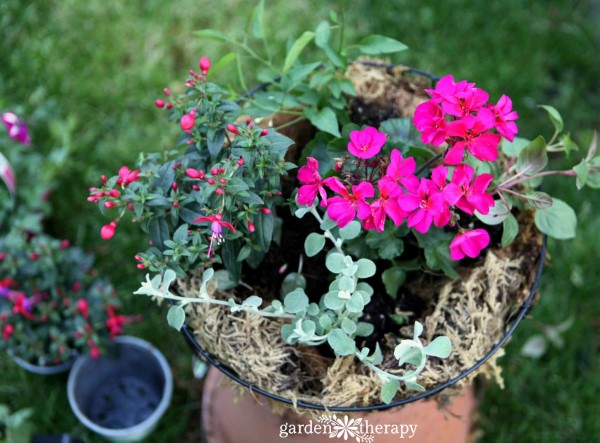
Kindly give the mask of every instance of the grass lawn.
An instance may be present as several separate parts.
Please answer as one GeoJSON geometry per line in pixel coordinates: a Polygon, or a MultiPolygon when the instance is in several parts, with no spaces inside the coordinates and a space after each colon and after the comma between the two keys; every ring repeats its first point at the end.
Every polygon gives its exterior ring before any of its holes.
{"type": "MultiPolygon", "coordinates": [[[[30,121],[35,146],[61,165],[53,170],[52,216],[47,227],[58,237],[71,239],[97,254],[97,268],[112,278],[130,312],[142,312],[147,320],[129,331],[154,343],[166,354],[176,376],[175,398],[150,441],[171,442],[198,440],[201,384],[191,377],[191,354],[180,336],[165,325],[164,311],[131,294],[143,276],[135,269],[133,257],[143,237],[132,226],[109,246],[98,238],[99,227],[106,222],[86,202],[87,188],[98,184],[100,175],[115,173],[122,164],[132,165],[138,152],[170,147],[175,135],[152,103],[166,85],[174,89],[202,54],[217,59],[231,49],[225,45],[193,37],[193,31],[208,27],[240,37],[253,2],[193,0],[138,0],[123,2],[63,0],[2,0],[0,10],[0,110],[17,109],[30,121]]],[[[600,129],[600,9],[595,1],[511,0],[486,2],[485,7],[463,0],[318,2],[266,0],[268,32],[282,49],[288,37],[316,27],[332,7],[339,13],[344,2],[348,42],[376,32],[405,42],[411,50],[395,57],[393,61],[479,83],[495,100],[503,93],[509,95],[519,113],[521,136],[530,137],[541,132],[549,137],[553,129],[537,105],[546,103],[559,109],[573,137],[582,147],[589,143],[592,128],[600,129]]],[[[480,405],[482,442],[557,442],[590,441],[600,434],[600,307],[598,278],[600,215],[600,193],[585,200],[567,180],[549,180],[543,185],[572,204],[579,217],[577,240],[549,243],[550,264],[544,272],[540,302],[517,330],[502,360],[506,389],[487,387],[480,405]],[[563,334],[564,348],[550,347],[538,361],[519,354],[524,342],[547,325],[556,325],[572,317],[573,325],[563,334]]],[[[15,408],[33,406],[35,427],[42,433],[71,432],[93,442],[102,440],[86,432],[71,413],[66,400],[65,376],[44,378],[24,373],[3,354],[0,358],[0,402],[15,408]]],[[[233,68],[218,74],[232,81],[237,77],[233,68]]],[[[245,81],[253,83],[251,71],[245,81]]]]}

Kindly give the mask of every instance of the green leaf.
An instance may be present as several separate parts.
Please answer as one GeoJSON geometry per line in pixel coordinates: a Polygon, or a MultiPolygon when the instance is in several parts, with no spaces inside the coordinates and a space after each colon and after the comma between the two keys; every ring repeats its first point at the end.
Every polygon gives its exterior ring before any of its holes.
{"type": "Polygon", "coordinates": [[[559,133],[564,129],[564,125],[563,120],[560,114],[554,107],[546,105],[539,105],[539,107],[545,110],[548,114],[554,126],[557,133],[559,133]]]}
{"type": "Polygon", "coordinates": [[[551,237],[558,239],[569,239],[575,237],[577,220],[575,212],[568,204],[558,199],[554,199],[553,204],[550,208],[536,210],[534,218],[536,225],[541,232],[551,237]]]}
{"type": "Polygon", "coordinates": [[[224,34],[216,30],[212,29],[204,29],[199,31],[195,31],[193,34],[198,37],[205,38],[221,42],[227,42],[231,40],[224,34]]]}
{"type": "MultiPolygon", "coordinates": [[[[225,131],[222,129],[218,129],[211,135],[213,136],[207,135],[207,147],[210,154],[213,158],[217,157],[223,146],[225,139],[225,131]]],[[[209,133],[210,135],[210,130],[209,133]]]]}
{"type": "Polygon", "coordinates": [[[255,220],[255,234],[257,238],[259,246],[264,253],[268,251],[273,237],[274,223],[274,217],[273,213],[265,214],[261,212],[256,215],[255,220]]]}
{"type": "Polygon", "coordinates": [[[257,308],[261,305],[263,301],[261,297],[255,295],[251,295],[243,301],[242,305],[246,307],[257,308]]]}
{"type": "Polygon", "coordinates": [[[525,194],[528,202],[532,208],[539,209],[546,209],[552,206],[553,199],[547,194],[539,191],[536,191],[525,194]]]}
{"type": "Polygon", "coordinates": [[[284,306],[287,313],[295,314],[304,310],[308,307],[309,303],[308,297],[302,289],[297,289],[292,292],[286,295],[284,301],[284,306]]]}
{"type": "Polygon", "coordinates": [[[172,283],[176,278],[176,272],[170,269],[166,269],[168,270],[165,270],[162,282],[163,295],[166,295],[172,283]]]}
{"type": "Polygon", "coordinates": [[[304,114],[311,123],[320,130],[339,138],[341,135],[339,131],[339,126],[336,115],[332,109],[328,107],[325,107],[318,111],[314,108],[307,108],[304,110],[304,114]]]}
{"type": "Polygon", "coordinates": [[[346,304],[346,307],[349,312],[356,313],[361,313],[364,309],[365,304],[363,299],[361,295],[357,292],[356,292],[354,293],[353,293],[350,299],[346,304]]]}
{"type": "Polygon", "coordinates": [[[153,243],[153,245],[161,251],[164,251],[166,248],[164,242],[169,239],[169,228],[167,223],[164,217],[155,217],[150,221],[148,226],[150,238],[153,243]]]}
{"type": "Polygon", "coordinates": [[[484,223],[488,225],[497,225],[503,222],[510,213],[510,210],[502,200],[495,200],[494,206],[490,207],[488,214],[484,215],[477,211],[474,212],[475,216],[484,223]]]}
{"type": "Polygon", "coordinates": [[[291,292],[297,289],[306,289],[306,278],[302,275],[295,272],[290,272],[292,273],[287,274],[284,279],[281,285],[281,291],[282,296],[291,292]]]}
{"type": "Polygon", "coordinates": [[[388,404],[392,401],[398,390],[400,386],[399,380],[391,379],[392,380],[382,381],[381,394],[381,398],[384,403],[388,404]]]}
{"type": "Polygon", "coordinates": [[[337,289],[333,291],[330,291],[324,295],[323,299],[323,303],[326,308],[332,310],[337,311],[343,308],[346,304],[346,300],[339,297],[337,289]]]}
{"type": "Polygon", "coordinates": [[[517,220],[514,215],[510,214],[503,222],[503,230],[501,242],[502,247],[504,248],[510,244],[516,237],[519,231],[519,225],[517,220]]]}
{"type": "Polygon", "coordinates": [[[264,26],[264,0],[260,0],[260,1],[253,10],[252,13],[251,18],[252,34],[255,38],[260,39],[265,39],[264,26]]]}
{"type": "Polygon", "coordinates": [[[416,391],[423,392],[425,391],[425,388],[417,383],[417,382],[411,380],[407,380],[403,382],[406,386],[408,388],[416,391]]]}
{"type": "Polygon", "coordinates": [[[304,48],[314,37],[316,33],[309,31],[305,31],[292,45],[286,57],[282,70],[282,74],[284,75],[290,70],[294,63],[297,59],[304,48]]]}
{"type": "Polygon", "coordinates": [[[188,226],[187,224],[183,224],[177,229],[173,235],[173,241],[180,244],[184,244],[187,243],[188,237],[188,226]]]}
{"type": "Polygon", "coordinates": [[[351,355],[356,352],[356,346],[354,340],[347,335],[342,329],[336,328],[331,331],[327,336],[327,340],[329,344],[337,356],[342,356],[351,355]]]}
{"type": "Polygon", "coordinates": [[[374,262],[368,259],[359,259],[357,263],[358,267],[356,274],[357,278],[368,278],[376,274],[376,266],[374,262]]]}
{"type": "Polygon", "coordinates": [[[346,276],[342,276],[339,281],[338,285],[338,289],[341,291],[345,291],[350,293],[354,292],[355,288],[354,278],[346,276]]]}
{"type": "Polygon", "coordinates": [[[167,315],[167,320],[169,325],[178,331],[180,331],[185,321],[185,312],[183,308],[178,305],[174,305],[169,308],[167,315]]]}
{"type": "Polygon", "coordinates": [[[542,136],[538,136],[521,150],[517,158],[516,169],[517,172],[525,171],[524,175],[532,175],[544,169],[548,162],[548,158],[546,148],[546,142],[542,136]]]}
{"type": "Polygon", "coordinates": [[[334,252],[327,256],[326,261],[326,266],[329,271],[335,274],[342,272],[347,267],[345,262],[345,258],[343,254],[334,252]]]}
{"type": "Polygon", "coordinates": [[[357,328],[357,323],[352,320],[346,317],[344,317],[341,323],[341,327],[344,332],[351,336],[356,332],[357,328]]]}
{"type": "Polygon", "coordinates": [[[441,336],[434,339],[431,343],[426,346],[423,350],[425,354],[430,356],[442,358],[447,358],[450,354],[452,350],[452,346],[451,342],[449,338],[445,336],[441,336]]]}
{"type": "Polygon", "coordinates": [[[355,220],[339,230],[340,237],[345,240],[350,240],[356,238],[360,234],[361,230],[361,223],[355,220]]]}
{"type": "Polygon", "coordinates": [[[396,298],[399,289],[406,280],[406,272],[398,266],[393,266],[383,271],[382,276],[382,280],[384,284],[387,294],[394,298],[396,298]]]}
{"type": "Polygon", "coordinates": [[[589,170],[587,162],[584,158],[580,163],[572,168],[576,175],[576,186],[578,190],[582,189],[586,185],[589,174],[589,170]]]}
{"type": "Polygon", "coordinates": [[[380,35],[373,34],[362,40],[358,46],[359,50],[364,54],[369,55],[373,55],[386,54],[398,52],[408,49],[406,45],[394,39],[380,35]]]}
{"type": "Polygon", "coordinates": [[[312,257],[318,254],[323,248],[325,244],[325,237],[322,235],[314,232],[309,234],[305,240],[304,246],[307,257],[312,257]]]}
{"type": "Polygon", "coordinates": [[[371,323],[363,322],[358,322],[356,332],[355,330],[355,335],[357,336],[366,337],[370,336],[373,332],[374,331],[374,327],[371,323]]]}
{"type": "Polygon", "coordinates": [[[212,66],[211,67],[210,72],[213,76],[224,68],[236,59],[237,55],[235,52],[231,52],[226,54],[222,57],[212,66]]]}
{"type": "Polygon", "coordinates": [[[425,248],[424,252],[427,266],[433,270],[441,270],[449,277],[453,279],[457,279],[461,277],[454,269],[456,262],[450,258],[449,244],[444,242],[435,246],[425,248]]]}
{"type": "Polygon", "coordinates": [[[503,138],[502,142],[501,147],[504,153],[510,157],[517,157],[523,148],[530,143],[530,140],[520,137],[515,137],[512,143],[507,140],[503,138]]]}

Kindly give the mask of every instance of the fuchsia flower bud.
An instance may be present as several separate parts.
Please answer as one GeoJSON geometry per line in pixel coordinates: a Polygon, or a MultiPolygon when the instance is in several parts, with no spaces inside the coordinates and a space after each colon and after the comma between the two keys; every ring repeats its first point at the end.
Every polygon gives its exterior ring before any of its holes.
{"type": "Polygon", "coordinates": [[[4,252],[0,252],[0,261],[1,261],[5,260],[8,255],[7,253],[3,251],[4,252]]]}
{"type": "Polygon", "coordinates": [[[146,267],[147,266],[142,263],[138,263],[136,266],[137,268],[141,270],[141,269],[145,269],[146,267]]]}
{"type": "Polygon", "coordinates": [[[105,201],[104,203],[104,207],[108,209],[111,209],[117,206],[117,204],[111,201],[105,201]]]}
{"type": "Polygon", "coordinates": [[[260,208],[259,211],[264,214],[270,214],[271,212],[272,211],[268,208],[260,208]]]}
{"type": "Polygon", "coordinates": [[[173,106],[171,103],[167,103],[166,106],[166,108],[170,110],[171,108],[172,110],[173,106]]]}
{"type": "Polygon", "coordinates": [[[232,124],[228,124],[226,128],[228,131],[234,134],[238,135],[239,133],[239,131],[237,127],[232,124]]]}
{"type": "Polygon", "coordinates": [[[102,175],[101,178],[101,182],[105,184],[107,183],[107,177],[104,175],[102,175]]]}
{"type": "Polygon", "coordinates": [[[70,241],[65,239],[61,241],[59,247],[64,250],[70,247],[70,241]]]}
{"type": "Polygon", "coordinates": [[[237,160],[237,164],[240,168],[241,167],[244,165],[244,161],[243,157],[239,157],[239,159],[237,160]]]}
{"type": "Polygon", "coordinates": [[[29,255],[29,257],[31,261],[35,261],[35,260],[39,259],[40,255],[38,253],[32,252],[29,255]]]}
{"type": "Polygon", "coordinates": [[[209,185],[213,185],[215,184],[215,180],[211,178],[210,177],[207,181],[207,182],[209,185]]]}
{"type": "Polygon", "coordinates": [[[163,90],[163,92],[166,94],[164,95],[171,96],[171,91],[169,90],[170,89],[165,87],[163,90]]]}
{"type": "Polygon", "coordinates": [[[163,108],[165,106],[165,102],[163,100],[159,99],[158,99],[154,101],[155,106],[159,108],[163,108]]]}
{"type": "Polygon", "coordinates": [[[212,167],[210,171],[213,176],[219,175],[220,171],[219,168],[215,167],[212,167]]]}
{"type": "Polygon", "coordinates": [[[120,197],[120,193],[117,189],[113,189],[108,192],[108,195],[113,198],[117,198],[120,197]]]}
{"type": "Polygon", "coordinates": [[[191,178],[194,179],[198,179],[202,180],[205,178],[205,174],[204,170],[198,170],[191,168],[189,168],[185,170],[186,175],[191,178]]]}
{"type": "Polygon", "coordinates": [[[222,188],[217,188],[215,191],[216,194],[218,195],[222,195],[224,191],[223,190],[222,188]]]}
{"type": "Polygon", "coordinates": [[[263,129],[260,133],[260,137],[264,137],[264,136],[268,135],[268,129],[264,128],[266,129],[263,129]]]}
{"type": "Polygon", "coordinates": [[[117,221],[112,221],[112,222],[108,224],[103,226],[100,233],[102,239],[107,240],[109,240],[114,236],[116,227],[117,227],[117,221]]]}
{"type": "Polygon", "coordinates": [[[178,186],[177,182],[173,181],[175,182],[172,182],[172,188],[175,192],[176,190],[177,192],[178,186]]]}
{"type": "Polygon", "coordinates": [[[89,316],[89,306],[87,300],[81,298],[77,300],[77,308],[82,315],[86,320],[89,316]]]}
{"type": "Polygon", "coordinates": [[[195,122],[194,115],[190,114],[186,114],[181,118],[180,122],[180,126],[184,131],[189,133],[190,131],[194,126],[195,122]]]}
{"type": "Polygon", "coordinates": [[[253,223],[251,222],[253,221],[248,221],[247,226],[248,224],[248,229],[251,233],[255,232],[255,227],[253,223]]]}
{"type": "Polygon", "coordinates": [[[90,356],[94,359],[98,359],[100,356],[100,351],[98,347],[94,345],[90,350],[90,356]]]}
{"type": "Polygon", "coordinates": [[[200,68],[203,75],[206,76],[208,71],[209,71],[211,64],[210,60],[209,58],[204,56],[205,57],[200,58],[199,63],[199,68],[200,68]]]}
{"type": "Polygon", "coordinates": [[[3,340],[7,340],[10,338],[14,331],[14,326],[10,324],[5,324],[3,327],[2,336],[3,340]]]}

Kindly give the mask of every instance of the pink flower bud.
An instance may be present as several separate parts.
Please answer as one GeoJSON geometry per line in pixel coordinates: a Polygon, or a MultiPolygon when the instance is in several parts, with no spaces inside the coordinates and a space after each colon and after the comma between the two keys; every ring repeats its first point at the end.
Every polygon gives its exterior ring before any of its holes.
{"type": "Polygon", "coordinates": [[[87,300],[79,298],[77,302],[77,308],[84,318],[88,318],[89,314],[89,308],[87,300]]]}
{"type": "Polygon", "coordinates": [[[237,127],[232,124],[228,124],[226,128],[228,131],[234,134],[239,134],[239,131],[237,127]]]}
{"type": "Polygon", "coordinates": [[[175,180],[172,184],[172,189],[175,191],[177,191],[178,187],[177,181],[176,183],[175,180]]]}
{"type": "Polygon", "coordinates": [[[90,350],[90,356],[94,359],[98,359],[100,356],[100,352],[99,348],[94,346],[90,350]]]}
{"type": "Polygon", "coordinates": [[[220,173],[223,174],[224,174],[226,170],[225,167],[220,167],[219,170],[220,173]]]}
{"type": "Polygon", "coordinates": [[[219,168],[215,167],[212,167],[210,171],[213,176],[219,175],[220,171],[219,168]]]}
{"type": "Polygon", "coordinates": [[[174,201],[172,205],[174,208],[178,208],[179,207],[179,203],[176,201],[175,202],[174,201]]]}
{"type": "Polygon", "coordinates": [[[268,129],[264,128],[266,129],[263,129],[260,133],[260,137],[264,137],[264,136],[268,135],[268,129]]]}
{"type": "Polygon", "coordinates": [[[225,178],[221,178],[219,181],[220,184],[226,184],[227,182],[227,180],[225,178]]]}
{"type": "Polygon", "coordinates": [[[164,95],[171,96],[171,91],[169,90],[170,89],[165,87],[163,90],[163,92],[166,94],[164,95]]]}
{"type": "Polygon", "coordinates": [[[141,263],[139,263],[136,265],[138,269],[145,269],[146,267],[147,266],[141,263]]]}
{"type": "Polygon", "coordinates": [[[5,260],[8,255],[7,253],[3,251],[4,252],[0,252],[0,261],[1,261],[5,260]]]}
{"type": "Polygon", "coordinates": [[[108,224],[103,226],[100,233],[102,239],[107,240],[109,240],[114,236],[117,223],[116,221],[112,221],[112,222],[108,224]]]}
{"type": "Polygon", "coordinates": [[[166,108],[170,110],[171,108],[172,110],[173,106],[171,103],[167,103],[166,106],[166,108]]]}
{"type": "Polygon", "coordinates": [[[199,191],[200,189],[201,188],[197,185],[193,185],[192,189],[195,191],[199,191]]]}
{"type": "Polygon", "coordinates": [[[120,197],[120,193],[117,189],[113,189],[108,192],[108,195],[113,198],[117,198],[120,197]]]}
{"type": "Polygon", "coordinates": [[[237,162],[237,165],[240,167],[244,165],[244,161],[243,157],[240,157],[237,162]]]}
{"type": "Polygon", "coordinates": [[[111,201],[105,201],[104,203],[104,207],[108,209],[111,209],[117,206],[118,205],[111,201]]]}
{"type": "Polygon", "coordinates": [[[35,261],[35,260],[39,259],[40,255],[38,253],[32,252],[29,255],[29,257],[31,261],[35,261]]]}
{"type": "Polygon", "coordinates": [[[70,247],[70,241],[65,239],[61,241],[59,247],[64,250],[70,247]]]}
{"type": "Polygon", "coordinates": [[[247,226],[248,224],[248,228],[251,233],[255,232],[255,228],[254,224],[250,221],[248,221],[247,226]]]}
{"type": "Polygon", "coordinates": [[[143,259],[140,255],[136,255],[134,256],[135,260],[140,262],[144,260],[143,259]]]}
{"type": "Polygon", "coordinates": [[[272,211],[268,208],[260,208],[259,211],[264,214],[270,214],[271,212],[272,211]]]}
{"type": "Polygon", "coordinates": [[[222,188],[217,188],[215,191],[216,194],[218,195],[222,195],[224,191],[223,190],[222,188]]]}
{"type": "Polygon", "coordinates": [[[159,108],[163,108],[165,106],[165,102],[163,100],[159,99],[158,99],[154,101],[155,106],[159,108]]]}
{"type": "Polygon", "coordinates": [[[207,181],[207,182],[209,185],[213,185],[215,184],[215,180],[211,178],[210,177],[207,181]]]}
{"type": "Polygon", "coordinates": [[[107,179],[105,175],[102,175],[101,178],[102,183],[106,184],[107,183],[107,179]]]}
{"type": "Polygon", "coordinates": [[[201,70],[203,75],[206,76],[208,71],[209,71],[211,64],[210,59],[207,57],[202,57],[199,61],[199,67],[201,70]]]}
{"type": "Polygon", "coordinates": [[[195,123],[194,116],[190,114],[186,114],[181,118],[180,123],[180,125],[183,130],[187,132],[191,130],[193,127],[195,123]]]}
{"type": "Polygon", "coordinates": [[[205,176],[205,172],[202,170],[198,170],[191,168],[189,168],[185,170],[186,175],[191,178],[194,179],[198,179],[203,180],[205,176]]]}

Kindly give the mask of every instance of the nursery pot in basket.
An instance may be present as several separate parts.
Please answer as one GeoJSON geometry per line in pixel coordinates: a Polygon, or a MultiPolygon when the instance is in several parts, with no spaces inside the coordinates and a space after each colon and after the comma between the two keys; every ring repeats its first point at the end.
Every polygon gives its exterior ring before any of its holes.
{"type": "Polygon", "coordinates": [[[173,386],[171,371],[163,355],[154,347],[146,341],[133,337],[124,336],[115,338],[115,349],[105,356],[95,359],[88,356],[80,357],[75,363],[69,377],[67,390],[70,405],[75,415],[86,427],[112,441],[137,441],[148,435],[156,425],[168,407],[171,398],[173,386]]]}

